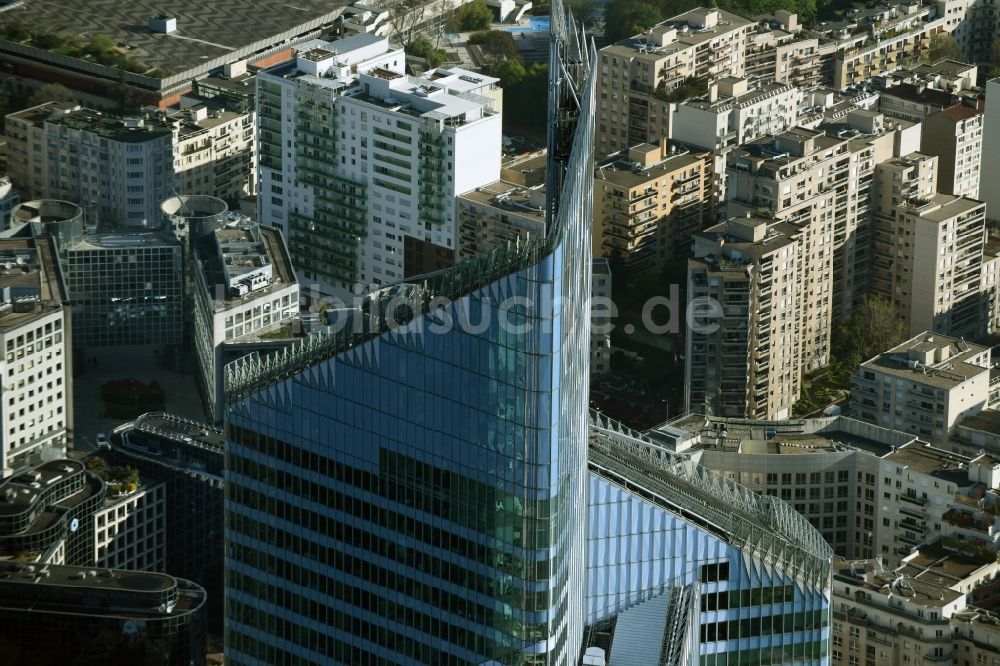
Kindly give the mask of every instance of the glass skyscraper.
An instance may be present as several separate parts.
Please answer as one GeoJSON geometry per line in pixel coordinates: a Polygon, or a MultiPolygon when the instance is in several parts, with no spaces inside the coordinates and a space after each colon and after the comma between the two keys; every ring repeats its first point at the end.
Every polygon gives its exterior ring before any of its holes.
{"type": "MultiPolygon", "coordinates": [[[[227,368],[227,627],[227,659],[234,664],[336,663],[574,664],[583,637],[586,445],[589,362],[590,231],[594,48],[583,44],[557,1],[553,7],[548,237],[536,243],[503,249],[419,281],[386,289],[369,299],[360,326],[310,338],[283,353],[247,359],[227,368]]],[[[414,122],[436,122],[415,113],[414,122]]]]}
{"type": "Polygon", "coordinates": [[[576,664],[583,649],[601,642],[593,636],[615,633],[610,654],[623,649],[618,663],[639,664],[627,652],[631,644],[653,663],[717,665],[828,664],[830,550],[810,525],[778,499],[760,497],[610,423],[588,418],[590,251],[594,57],[556,0],[552,9],[547,238],[498,250],[471,262],[372,294],[346,329],[311,336],[280,352],[246,357],[226,368],[226,657],[232,664],[576,664]]]}

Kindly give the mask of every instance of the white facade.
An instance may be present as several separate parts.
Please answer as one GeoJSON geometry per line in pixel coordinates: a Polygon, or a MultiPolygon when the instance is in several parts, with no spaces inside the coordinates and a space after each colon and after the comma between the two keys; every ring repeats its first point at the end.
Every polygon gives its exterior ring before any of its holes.
{"type": "Polygon", "coordinates": [[[103,506],[95,511],[93,523],[94,535],[94,561],[97,566],[117,569],[155,571],[162,571],[165,566],[165,532],[166,486],[162,482],[154,485],[130,489],[124,484],[109,484],[107,498],[103,506]]]}
{"type": "Polygon", "coordinates": [[[925,332],[861,364],[852,378],[850,409],[855,418],[882,426],[911,433],[928,441],[944,444],[959,421],[986,408],[989,389],[990,350],[955,338],[925,332]]]}
{"type": "Polygon", "coordinates": [[[68,342],[64,336],[65,313],[56,294],[52,295],[49,289],[58,282],[41,272],[36,251],[25,241],[4,241],[0,247],[0,347],[3,351],[0,363],[0,478],[8,476],[15,470],[52,448],[54,458],[64,457],[70,400],[68,382],[68,342]],[[33,285],[26,285],[25,276],[36,278],[33,285]],[[13,263],[14,269],[4,269],[6,263],[13,263]],[[28,273],[22,273],[22,265],[29,268],[28,273]]]}
{"type": "Polygon", "coordinates": [[[404,239],[408,236],[452,252],[458,249],[455,196],[500,179],[501,121],[495,88],[498,80],[465,70],[438,68],[418,78],[405,75],[403,49],[390,49],[387,39],[365,34],[334,42],[316,42],[295,61],[269,69],[259,74],[260,156],[259,220],[285,233],[299,280],[325,292],[343,296],[359,281],[368,289],[404,279],[404,239]]]}
{"type": "Polygon", "coordinates": [[[299,313],[299,286],[287,261],[281,237],[276,230],[261,227],[252,223],[242,223],[238,226],[220,229],[198,243],[196,249],[200,270],[193,271],[195,316],[193,326],[193,338],[201,386],[210,419],[221,420],[222,399],[223,343],[248,340],[288,323],[299,313]]]}

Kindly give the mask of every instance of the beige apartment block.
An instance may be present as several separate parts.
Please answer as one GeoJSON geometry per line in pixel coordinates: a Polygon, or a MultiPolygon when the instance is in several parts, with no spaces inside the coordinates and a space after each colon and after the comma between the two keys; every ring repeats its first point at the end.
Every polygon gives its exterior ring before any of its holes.
{"type": "Polygon", "coordinates": [[[985,296],[981,291],[983,254],[985,241],[985,204],[975,200],[944,194],[937,194],[925,199],[913,199],[900,205],[895,215],[892,301],[907,322],[910,336],[926,330],[971,339],[979,338],[985,330],[985,296]]]}
{"type": "Polygon", "coordinates": [[[711,205],[712,171],[709,153],[672,149],[664,141],[655,145],[641,144],[599,162],[595,168],[594,197],[593,255],[621,260],[629,275],[660,274],[674,261],[690,255],[692,235],[711,219],[711,205]]]}
{"type": "Polygon", "coordinates": [[[833,607],[831,666],[852,666],[863,663],[873,666],[899,666],[909,664],[979,665],[1000,663],[995,618],[973,606],[973,601],[998,573],[996,561],[972,558],[940,542],[922,547],[905,558],[897,568],[889,568],[880,560],[847,560],[835,556],[833,563],[833,607]],[[985,617],[991,628],[982,632],[982,638],[992,637],[991,641],[975,641],[985,617]],[[975,650],[961,649],[971,643],[975,650]]]}
{"type": "Polygon", "coordinates": [[[855,305],[867,291],[871,218],[870,207],[875,165],[892,157],[897,131],[877,113],[859,109],[848,112],[844,122],[824,127],[825,131],[798,128],[750,142],[734,151],[728,167],[727,194],[729,215],[739,215],[755,211],[766,211],[771,216],[808,228],[811,237],[807,246],[811,255],[808,294],[815,306],[809,314],[812,323],[807,329],[811,343],[812,368],[822,366],[827,360],[831,317],[848,319],[855,305]]]}
{"type": "Polygon", "coordinates": [[[850,411],[854,418],[885,427],[910,433],[929,441],[944,445],[960,420],[985,409],[988,398],[991,357],[989,348],[971,344],[960,339],[934,333],[924,332],[862,363],[852,377],[850,411]]]}
{"type": "Polygon", "coordinates": [[[665,21],[645,32],[601,49],[598,75],[595,155],[604,156],[643,142],[655,144],[670,134],[670,117],[672,105],[668,94],[690,77],[701,77],[709,80],[726,76],[743,77],[749,35],[757,28],[754,22],[724,10],[700,7],[665,21]]]}
{"type": "Polygon", "coordinates": [[[895,217],[896,209],[906,202],[916,199],[927,199],[937,192],[937,157],[914,152],[876,165],[872,211],[872,260],[870,272],[870,288],[876,294],[891,300],[895,285],[897,228],[895,217]]]}
{"type": "Polygon", "coordinates": [[[688,261],[688,304],[699,312],[715,312],[696,321],[688,321],[685,372],[685,410],[712,415],[775,419],[788,418],[799,396],[801,376],[813,353],[806,311],[812,306],[807,276],[812,270],[806,243],[808,237],[798,225],[750,216],[730,219],[695,235],[694,257],[688,261]]]}
{"type": "Polygon", "coordinates": [[[982,158],[984,116],[975,99],[964,98],[962,102],[926,116],[922,122],[922,152],[938,156],[940,168],[938,179],[941,192],[975,199],[979,197],[980,175],[980,165],[982,158]]]}
{"type": "Polygon", "coordinates": [[[916,65],[928,50],[933,36],[947,30],[947,18],[936,16],[936,10],[932,5],[901,4],[893,6],[881,6],[866,12],[860,21],[844,25],[840,32],[833,34],[838,43],[838,51],[832,60],[832,84],[835,88],[842,89],[898,68],[916,65]],[[866,25],[867,30],[855,30],[866,25]]]}

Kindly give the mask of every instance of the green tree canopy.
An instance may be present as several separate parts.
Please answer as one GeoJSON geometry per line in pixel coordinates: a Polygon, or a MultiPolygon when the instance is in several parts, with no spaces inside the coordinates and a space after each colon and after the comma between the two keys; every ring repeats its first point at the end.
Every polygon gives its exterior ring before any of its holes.
{"type": "Polygon", "coordinates": [[[616,0],[607,6],[605,13],[605,36],[609,42],[615,42],[642,32],[663,20],[663,15],[658,7],[647,2],[632,0],[616,0]]]}
{"type": "Polygon", "coordinates": [[[425,59],[430,67],[438,67],[445,61],[446,53],[444,50],[436,48],[429,40],[424,37],[418,37],[410,42],[405,49],[408,54],[425,59]]]}
{"type": "Polygon", "coordinates": [[[492,11],[488,6],[485,0],[474,0],[457,8],[449,20],[449,29],[453,32],[463,32],[483,30],[489,29],[494,19],[492,11]]]}
{"type": "Polygon", "coordinates": [[[66,102],[74,101],[75,97],[70,90],[61,84],[57,83],[48,83],[40,87],[32,96],[29,101],[29,106],[35,106],[53,101],[66,102]]]}
{"type": "Polygon", "coordinates": [[[871,295],[865,297],[859,308],[854,311],[849,322],[840,325],[833,338],[834,354],[840,359],[856,365],[894,347],[905,340],[907,331],[905,324],[896,307],[889,301],[879,296],[871,295]]]}
{"type": "Polygon", "coordinates": [[[963,56],[960,46],[953,36],[947,33],[939,33],[931,39],[927,53],[927,59],[931,62],[944,58],[958,60],[962,60],[963,56]]]}

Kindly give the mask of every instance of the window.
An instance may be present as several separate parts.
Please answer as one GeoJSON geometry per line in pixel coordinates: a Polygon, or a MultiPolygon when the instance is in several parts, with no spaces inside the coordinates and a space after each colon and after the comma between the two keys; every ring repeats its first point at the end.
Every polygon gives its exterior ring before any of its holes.
{"type": "Polygon", "coordinates": [[[701,580],[703,583],[724,581],[729,579],[729,562],[721,562],[723,563],[702,565],[701,570],[701,580]]]}

